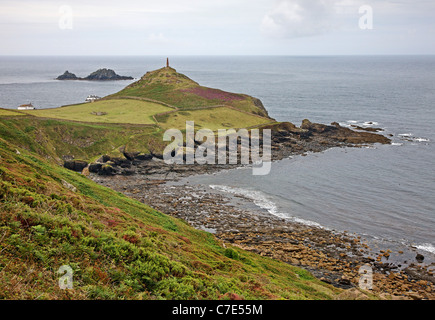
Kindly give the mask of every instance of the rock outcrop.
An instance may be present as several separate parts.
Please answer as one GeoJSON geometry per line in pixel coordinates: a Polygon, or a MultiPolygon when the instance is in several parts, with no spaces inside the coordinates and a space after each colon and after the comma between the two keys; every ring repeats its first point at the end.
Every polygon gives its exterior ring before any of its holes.
{"type": "Polygon", "coordinates": [[[87,162],[83,160],[68,160],[64,162],[64,167],[70,170],[78,172],[82,172],[82,170],[88,166],[88,162],[87,162]]]}
{"type": "MultiPolygon", "coordinates": [[[[369,132],[359,132],[340,126],[336,123],[328,125],[313,123],[305,119],[300,127],[288,122],[278,123],[266,126],[261,129],[271,129],[272,160],[280,160],[290,156],[310,152],[321,152],[334,147],[360,147],[365,145],[378,143],[387,144],[392,141],[383,135],[369,132]]],[[[90,164],[89,171],[100,175],[113,175],[154,174],[163,179],[168,175],[184,176],[194,174],[209,173],[214,171],[236,167],[238,163],[233,165],[228,164],[224,165],[213,164],[207,165],[172,165],[164,163],[162,151],[156,150],[148,150],[146,154],[138,150],[127,150],[124,146],[118,149],[122,155],[115,157],[104,155],[94,163],[90,164]]],[[[195,148],[188,148],[184,144],[177,152],[182,152],[183,160],[188,153],[195,153],[200,144],[195,144],[195,148]]],[[[227,153],[227,160],[229,156],[229,149],[221,150],[227,153]]],[[[237,157],[240,161],[240,152],[237,157]]],[[[260,141],[260,146],[264,142],[260,141]]],[[[216,153],[217,157],[219,149],[216,153]]]]}
{"type": "Polygon", "coordinates": [[[312,123],[308,120],[304,120],[301,125],[301,129],[307,130],[311,134],[322,134],[324,137],[341,142],[352,144],[372,144],[377,143],[384,144],[388,144],[392,141],[390,139],[384,136],[379,134],[375,134],[371,132],[362,132],[356,131],[340,126],[337,122],[333,122],[330,126],[322,124],[318,124],[312,123]]]}
{"type": "Polygon", "coordinates": [[[71,73],[68,70],[64,72],[65,73],[61,75],[56,78],[56,80],[80,80],[80,78],[78,78],[75,74],[71,73]]]}
{"type": "Polygon", "coordinates": [[[96,71],[87,76],[84,80],[97,81],[106,81],[127,80],[133,80],[133,77],[127,76],[121,76],[115,73],[113,70],[104,68],[96,71]]]}
{"type": "Polygon", "coordinates": [[[117,74],[112,69],[108,69],[104,68],[96,71],[84,78],[78,77],[74,74],[69,72],[70,71],[65,71],[65,73],[57,77],[56,80],[77,80],[98,81],[109,81],[128,80],[132,80],[135,78],[128,76],[121,76],[117,74]]]}

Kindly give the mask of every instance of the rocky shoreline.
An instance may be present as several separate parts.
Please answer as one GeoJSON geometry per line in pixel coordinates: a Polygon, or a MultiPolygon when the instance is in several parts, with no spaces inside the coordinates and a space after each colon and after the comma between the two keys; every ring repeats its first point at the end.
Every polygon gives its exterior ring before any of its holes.
{"type": "MultiPolygon", "coordinates": [[[[373,271],[373,293],[381,298],[392,299],[435,300],[435,279],[432,271],[435,264],[425,265],[418,255],[407,266],[399,266],[389,260],[390,256],[402,254],[388,249],[373,248],[359,236],[301,224],[290,220],[277,217],[249,205],[249,199],[237,196],[224,195],[205,186],[193,186],[186,181],[176,184],[182,178],[197,174],[212,173],[220,170],[233,168],[236,166],[167,165],[161,159],[161,155],[154,154],[146,159],[138,159],[127,154],[125,159],[105,159],[84,169],[84,173],[96,182],[123,193],[165,213],[184,220],[195,228],[214,233],[223,244],[235,246],[297,266],[307,269],[316,277],[335,286],[346,289],[343,299],[368,299],[367,295],[357,289],[361,275],[359,271],[361,266],[369,264],[373,271]]],[[[320,152],[333,147],[359,147],[375,143],[389,143],[389,139],[381,135],[368,132],[358,132],[342,127],[335,123],[330,126],[313,124],[307,120],[298,128],[290,124],[280,124],[273,129],[272,143],[273,159],[278,160],[294,155],[310,152],[320,152]]]]}
{"type": "MultiPolygon", "coordinates": [[[[312,123],[308,120],[304,120],[299,128],[289,122],[277,123],[261,128],[271,130],[271,160],[275,161],[309,152],[321,152],[334,147],[363,147],[376,143],[387,144],[392,143],[390,139],[382,135],[364,131],[356,131],[340,126],[337,122],[328,125],[312,123]]],[[[214,164],[202,165],[179,165],[175,164],[169,165],[163,162],[163,150],[149,151],[145,153],[138,150],[129,150],[124,146],[119,148],[122,157],[115,157],[107,155],[101,156],[96,162],[90,163],[82,160],[72,159],[65,159],[64,166],[69,169],[76,171],[81,171],[86,168],[89,172],[104,176],[119,175],[131,176],[136,175],[152,175],[157,179],[171,179],[194,174],[208,173],[226,169],[234,168],[240,166],[231,164],[221,165],[214,164]]],[[[261,136],[259,143],[263,144],[261,136]]],[[[219,151],[217,149],[216,158],[219,151]]]]}
{"type": "Polygon", "coordinates": [[[255,209],[244,209],[249,200],[242,197],[233,197],[222,195],[204,186],[196,186],[185,184],[178,185],[167,180],[156,180],[148,175],[129,177],[123,176],[113,177],[90,175],[94,181],[123,193],[165,213],[184,220],[194,227],[212,233],[225,244],[235,246],[309,270],[313,275],[323,281],[344,289],[357,288],[360,279],[359,268],[368,263],[373,269],[373,293],[387,299],[412,299],[416,300],[435,299],[435,280],[430,268],[421,264],[416,260],[403,268],[389,262],[389,256],[397,253],[390,250],[373,251],[361,237],[343,232],[336,232],[317,227],[309,226],[283,219],[255,209]]]}

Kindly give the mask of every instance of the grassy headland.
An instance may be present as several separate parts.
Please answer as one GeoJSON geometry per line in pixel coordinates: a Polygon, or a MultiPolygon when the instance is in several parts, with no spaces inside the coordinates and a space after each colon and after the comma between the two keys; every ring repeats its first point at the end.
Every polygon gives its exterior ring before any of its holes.
{"type": "Polygon", "coordinates": [[[188,109],[227,105],[240,110],[268,117],[267,113],[260,100],[247,95],[231,93],[216,89],[204,87],[184,75],[179,73],[173,68],[167,67],[146,73],[140,80],[131,84],[124,89],[117,93],[108,97],[137,97],[150,99],[166,103],[180,109],[188,109]]]}
{"type": "Polygon", "coordinates": [[[169,128],[185,129],[186,121],[195,121],[195,129],[208,128],[212,130],[221,129],[258,127],[278,123],[269,117],[260,100],[246,95],[230,93],[215,89],[203,87],[187,77],[171,68],[163,68],[145,74],[142,78],[119,92],[92,103],[86,103],[49,109],[21,111],[0,110],[0,130],[1,136],[21,147],[59,163],[68,158],[94,161],[102,155],[107,154],[111,156],[123,157],[120,149],[130,152],[151,153],[161,153],[167,143],[163,142],[163,132],[169,128]]]}

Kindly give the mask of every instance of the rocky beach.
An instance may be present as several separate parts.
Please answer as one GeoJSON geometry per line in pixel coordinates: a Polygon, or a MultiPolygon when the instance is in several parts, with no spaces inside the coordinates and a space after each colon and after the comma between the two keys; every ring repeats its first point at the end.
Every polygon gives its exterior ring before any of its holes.
{"type": "MultiPolygon", "coordinates": [[[[372,293],[381,298],[396,299],[431,300],[435,299],[435,280],[433,275],[434,263],[425,264],[424,257],[418,254],[391,250],[387,248],[374,248],[359,235],[311,226],[274,216],[252,204],[252,200],[239,196],[223,194],[207,186],[190,185],[187,177],[197,174],[211,174],[220,170],[234,169],[238,165],[167,165],[160,154],[142,155],[124,153],[124,158],[103,157],[84,169],[84,173],[98,183],[109,187],[123,193],[165,213],[184,220],[193,227],[213,233],[226,246],[234,246],[293,265],[305,268],[322,281],[347,290],[343,294],[342,299],[368,299],[367,294],[357,290],[361,276],[360,268],[367,264],[373,269],[373,284],[372,293]],[[396,263],[394,257],[405,257],[409,262],[405,265],[396,263]]],[[[272,159],[276,161],[295,155],[303,155],[308,152],[320,152],[333,147],[361,147],[376,143],[390,144],[388,137],[363,130],[351,130],[334,123],[330,125],[314,124],[305,119],[299,128],[289,123],[275,124],[272,129],[272,159]]]]}

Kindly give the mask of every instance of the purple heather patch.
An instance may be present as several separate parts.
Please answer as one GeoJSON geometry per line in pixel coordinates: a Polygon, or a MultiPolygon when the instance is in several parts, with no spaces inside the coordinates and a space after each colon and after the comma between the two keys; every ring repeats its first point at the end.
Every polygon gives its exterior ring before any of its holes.
{"type": "Polygon", "coordinates": [[[211,100],[231,101],[238,100],[242,100],[245,98],[241,95],[227,92],[216,89],[207,88],[199,87],[195,87],[197,88],[185,89],[181,90],[182,92],[186,92],[195,94],[204,98],[211,100]]]}

